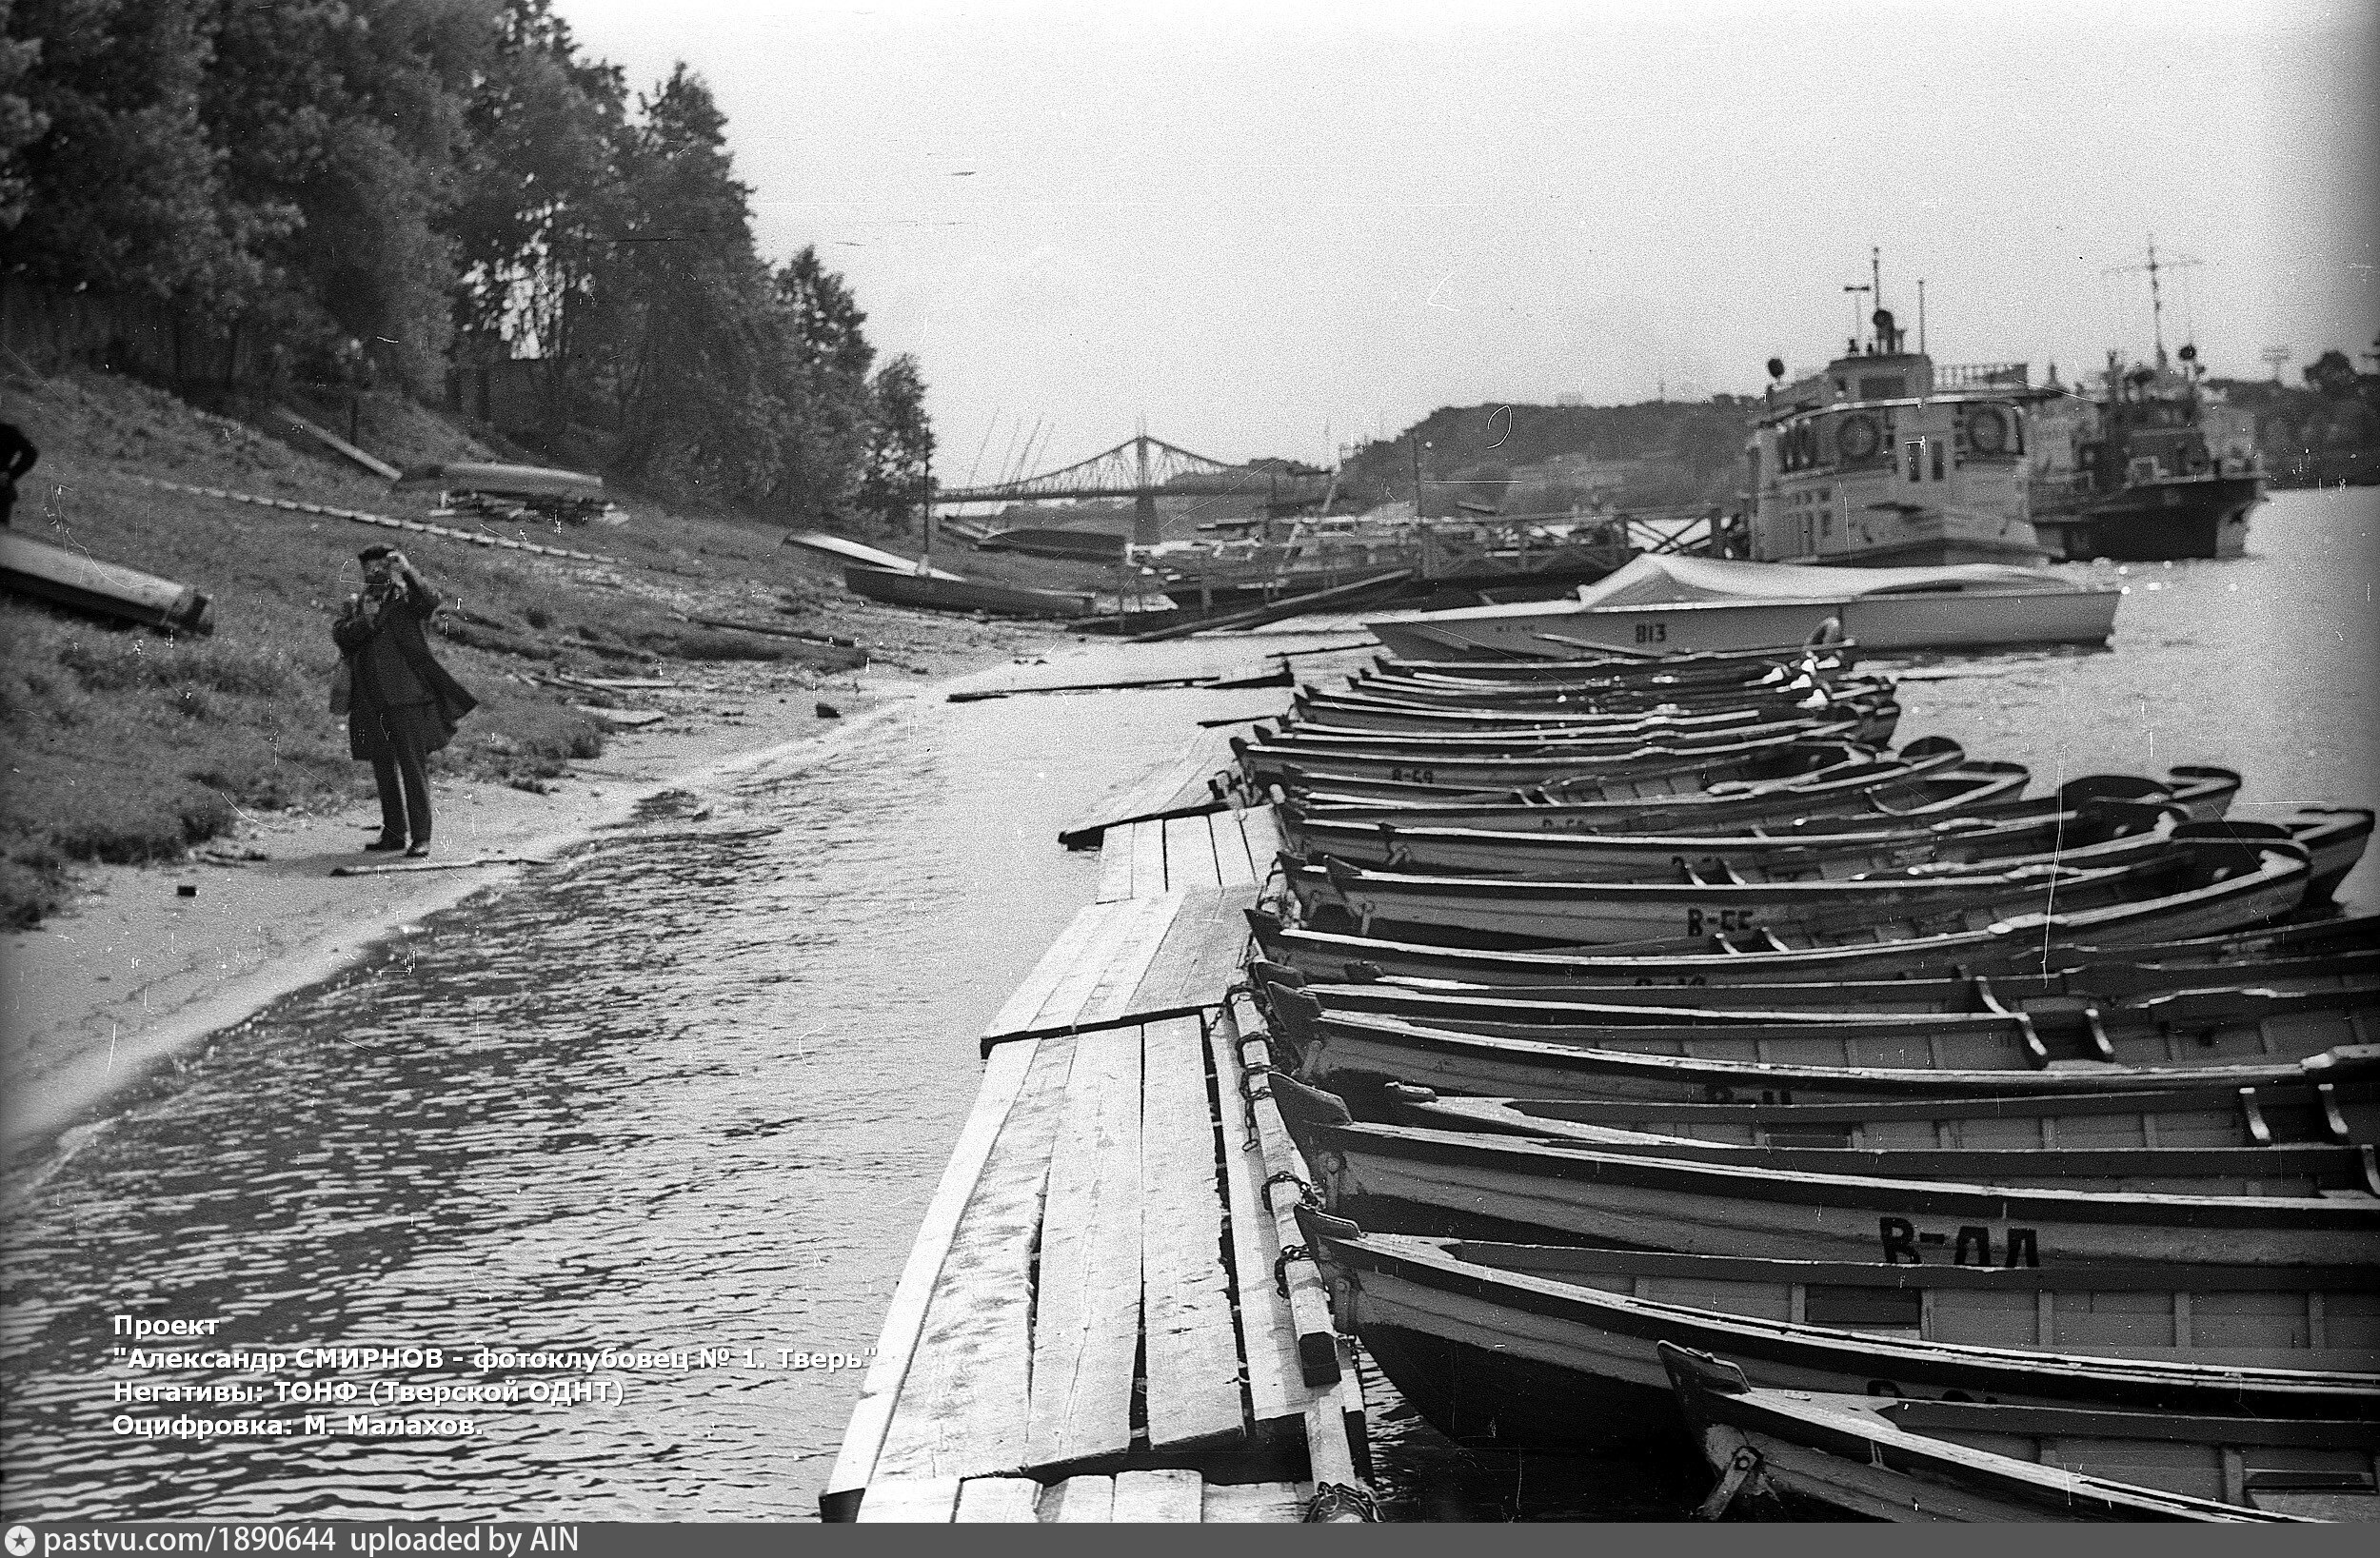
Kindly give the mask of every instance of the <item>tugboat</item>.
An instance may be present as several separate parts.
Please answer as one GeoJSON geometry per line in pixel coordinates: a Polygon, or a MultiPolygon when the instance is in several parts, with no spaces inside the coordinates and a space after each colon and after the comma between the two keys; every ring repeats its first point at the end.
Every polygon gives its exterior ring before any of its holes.
{"type": "Polygon", "coordinates": [[[1746,450],[1751,508],[1728,550],[1752,561],[1860,566],[1947,566],[1972,563],[2037,564],[2046,557],[2029,516],[2026,474],[2028,372],[2023,363],[1936,366],[1921,347],[1910,352],[1890,310],[1878,307],[1870,320],[1874,334],[1815,374],[1785,386],[1782,361],[1768,363],[1773,385],[1746,450]]]}
{"type": "Polygon", "coordinates": [[[2219,392],[2205,385],[2194,345],[2180,347],[2177,366],[2169,362],[2162,338],[2157,254],[2152,239],[2146,269],[2151,279],[2155,363],[2124,370],[2117,353],[2111,352],[2098,399],[2070,396],[2053,384],[2035,415],[2040,433],[2033,471],[2033,523],[2055,556],[2071,560],[2156,561],[2237,558],[2244,552],[2251,512],[2263,499],[2267,481],[2256,448],[2252,416],[2226,405],[2219,392]]]}

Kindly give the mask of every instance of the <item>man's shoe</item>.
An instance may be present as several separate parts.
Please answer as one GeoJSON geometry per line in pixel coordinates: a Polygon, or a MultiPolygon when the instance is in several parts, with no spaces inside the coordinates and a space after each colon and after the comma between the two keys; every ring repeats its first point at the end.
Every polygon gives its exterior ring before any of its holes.
{"type": "Polygon", "coordinates": [[[406,850],[407,842],[403,837],[393,838],[384,835],[372,841],[365,844],[361,847],[367,852],[388,852],[406,850]]]}
{"type": "Polygon", "coordinates": [[[429,843],[426,840],[414,844],[404,852],[409,858],[424,858],[428,856],[431,852],[429,843]]]}

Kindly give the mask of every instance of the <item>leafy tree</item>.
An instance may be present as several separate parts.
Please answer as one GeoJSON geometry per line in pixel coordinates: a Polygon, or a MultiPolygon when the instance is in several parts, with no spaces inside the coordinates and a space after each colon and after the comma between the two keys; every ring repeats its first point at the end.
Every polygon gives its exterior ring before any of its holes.
{"type": "Polygon", "coordinates": [[[2326,396],[2336,400],[2354,394],[2357,381],[2353,365],[2343,351],[2333,348],[2323,353],[2317,361],[2303,371],[2306,382],[2326,396]]]}
{"type": "Polygon", "coordinates": [[[41,45],[37,38],[15,39],[10,27],[14,0],[0,0],[0,227],[13,227],[22,218],[32,183],[20,156],[24,148],[40,137],[49,125],[48,116],[33,107],[28,76],[40,56],[41,45]]]}
{"type": "Polygon", "coordinates": [[[595,268],[605,234],[625,224],[615,192],[618,149],[625,138],[626,92],[618,68],[579,60],[566,22],[551,14],[550,0],[506,0],[497,19],[495,43],[468,99],[465,119],[470,139],[457,173],[458,195],[446,218],[461,272],[455,289],[454,317],[473,357],[538,356],[549,364],[548,400],[557,416],[564,414],[574,322],[590,306],[595,268]]]}
{"type": "Polygon", "coordinates": [[[862,329],[866,317],[841,275],[825,269],[813,247],[806,247],[773,275],[774,301],[785,329],[785,350],[780,364],[780,399],[788,413],[783,469],[773,498],[795,523],[814,523],[837,517],[855,503],[870,444],[869,373],[875,355],[862,329]]]}
{"type": "Polygon", "coordinates": [[[904,352],[892,358],[877,374],[870,387],[867,453],[858,496],[858,506],[892,530],[907,532],[928,495],[929,465],[936,444],[923,404],[926,387],[916,358],[904,352]]]}
{"type": "Polygon", "coordinates": [[[214,59],[214,7],[202,0],[19,0],[7,10],[6,66],[18,73],[13,87],[0,74],[0,139],[15,143],[0,204],[20,212],[9,249],[31,279],[65,288],[86,286],[178,303],[221,318],[246,306],[262,275],[251,246],[292,224],[293,210],[231,205],[225,199],[221,154],[211,142],[202,112],[203,92],[214,59]]]}

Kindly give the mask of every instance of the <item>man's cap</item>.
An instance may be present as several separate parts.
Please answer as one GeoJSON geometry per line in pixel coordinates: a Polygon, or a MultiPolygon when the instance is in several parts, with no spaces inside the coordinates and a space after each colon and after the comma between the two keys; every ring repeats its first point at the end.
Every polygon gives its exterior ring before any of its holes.
{"type": "Polygon", "coordinates": [[[384,542],[376,542],[363,548],[358,555],[361,562],[368,562],[381,560],[395,554],[397,550],[396,546],[384,542]]]}

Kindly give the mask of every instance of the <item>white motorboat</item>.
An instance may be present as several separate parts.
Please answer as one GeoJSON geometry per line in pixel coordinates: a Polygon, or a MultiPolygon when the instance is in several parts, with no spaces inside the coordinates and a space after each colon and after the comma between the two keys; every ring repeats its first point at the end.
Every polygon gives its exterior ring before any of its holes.
{"type": "Polygon", "coordinates": [[[1541,658],[1614,650],[1650,654],[1744,649],[1830,637],[1852,639],[1866,655],[1914,649],[1982,649],[2066,643],[2101,643],[2110,637],[2122,590],[2046,570],[1988,563],[1903,568],[1847,568],[1649,555],[1577,591],[1577,599],[1381,616],[1365,625],[1395,656],[1418,660],[1541,658]]]}

